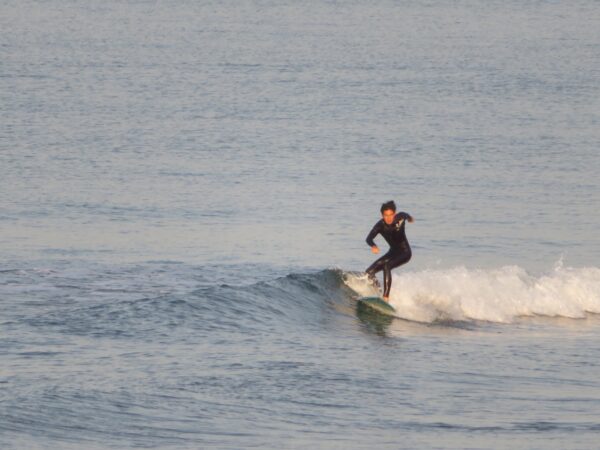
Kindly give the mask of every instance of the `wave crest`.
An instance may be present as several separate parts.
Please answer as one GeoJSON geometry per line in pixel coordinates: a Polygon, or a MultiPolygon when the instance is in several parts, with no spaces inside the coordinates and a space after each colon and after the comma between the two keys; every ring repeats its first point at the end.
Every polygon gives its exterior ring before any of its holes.
{"type": "MultiPolygon", "coordinates": [[[[395,273],[390,298],[391,304],[397,309],[399,318],[429,323],[444,320],[479,320],[508,323],[521,316],[556,316],[572,318],[585,318],[587,313],[600,313],[600,268],[565,268],[559,265],[551,273],[537,277],[529,274],[519,266],[507,266],[496,269],[469,269],[462,267],[447,269],[395,273]]],[[[344,273],[344,283],[361,296],[373,295],[374,291],[364,274],[344,273]]]]}

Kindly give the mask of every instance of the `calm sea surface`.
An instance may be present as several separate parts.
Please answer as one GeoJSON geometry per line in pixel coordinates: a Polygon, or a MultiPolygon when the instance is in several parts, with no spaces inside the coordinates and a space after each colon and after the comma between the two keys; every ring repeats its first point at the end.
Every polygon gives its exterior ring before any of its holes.
{"type": "Polygon", "coordinates": [[[0,447],[9,449],[206,448],[440,449],[510,448],[595,449],[600,437],[600,5],[595,1],[343,1],[131,1],[5,0],[0,3],[0,447]],[[379,217],[379,205],[390,198],[417,220],[406,227],[414,259],[395,273],[391,299],[399,317],[383,318],[359,307],[355,300],[370,292],[361,273],[374,259],[363,239],[379,217]]]}

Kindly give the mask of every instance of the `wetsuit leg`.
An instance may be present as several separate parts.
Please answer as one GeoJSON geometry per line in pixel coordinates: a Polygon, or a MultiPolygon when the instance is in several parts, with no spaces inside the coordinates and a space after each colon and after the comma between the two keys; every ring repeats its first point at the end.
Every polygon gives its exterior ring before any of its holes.
{"type": "Polygon", "coordinates": [[[391,270],[404,264],[410,260],[412,255],[410,249],[405,250],[389,252],[374,262],[366,271],[370,279],[376,279],[375,276],[376,273],[383,270],[383,278],[384,282],[383,297],[389,297],[392,281],[391,270]]]}
{"type": "Polygon", "coordinates": [[[384,289],[383,296],[387,298],[389,295],[391,289],[392,279],[391,270],[400,266],[407,263],[411,258],[412,254],[410,250],[405,250],[400,252],[395,252],[390,255],[388,260],[384,267],[384,289]]]}
{"type": "Polygon", "coordinates": [[[380,287],[379,283],[375,275],[384,269],[387,258],[387,254],[374,261],[365,272],[367,273],[368,277],[374,285],[378,288],[380,287]]]}

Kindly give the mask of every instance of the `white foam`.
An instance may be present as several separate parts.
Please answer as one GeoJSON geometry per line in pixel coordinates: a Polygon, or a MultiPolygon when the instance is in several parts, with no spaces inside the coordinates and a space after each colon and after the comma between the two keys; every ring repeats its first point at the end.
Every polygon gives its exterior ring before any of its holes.
{"type": "MultiPolygon", "coordinates": [[[[600,268],[566,268],[559,265],[549,273],[538,277],[530,275],[523,269],[517,266],[507,266],[490,270],[459,267],[440,270],[406,271],[406,269],[393,273],[393,283],[389,302],[396,308],[399,317],[422,322],[432,322],[438,320],[481,320],[497,322],[512,322],[516,317],[537,315],[576,318],[584,318],[587,313],[600,313],[600,268]]],[[[369,283],[365,275],[346,273],[344,277],[345,283],[361,296],[376,295],[376,291],[369,283]]]]}

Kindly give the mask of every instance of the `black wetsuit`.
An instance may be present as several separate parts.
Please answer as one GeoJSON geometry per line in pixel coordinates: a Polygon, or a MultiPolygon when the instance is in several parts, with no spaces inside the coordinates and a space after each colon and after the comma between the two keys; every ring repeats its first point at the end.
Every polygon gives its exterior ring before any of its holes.
{"type": "Polygon", "coordinates": [[[392,224],[387,225],[382,218],[374,226],[366,239],[367,244],[372,247],[376,245],[373,239],[380,233],[390,246],[389,251],[384,255],[375,261],[366,271],[370,278],[376,281],[375,274],[383,269],[384,283],[383,296],[387,298],[390,292],[392,279],[391,274],[391,270],[408,262],[411,258],[412,254],[411,249],[405,234],[405,224],[407,220],[412,219],[410,215],[404,212],[400,212],[395,215],[392,224]]]}

